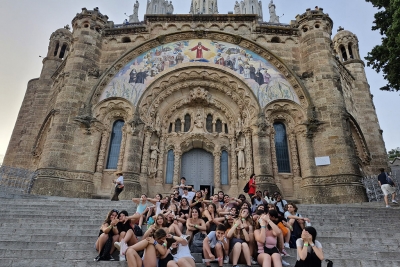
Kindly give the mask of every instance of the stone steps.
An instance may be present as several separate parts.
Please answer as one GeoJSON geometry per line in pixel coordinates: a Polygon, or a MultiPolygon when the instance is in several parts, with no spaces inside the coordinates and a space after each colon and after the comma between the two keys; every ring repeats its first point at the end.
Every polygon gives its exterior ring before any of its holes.
{"type": "MultiPolygon", "coordinates": [[[[97,253],[93,247],[101,224],[107,212],[114,208],[119,210],[126,209],[132,215],[136,207],[132,201],[125,201],[113,202],[102,199],[91,200],[85,199],[73,199],[54,197],[9,197],[3,198],[1,193],[0,198],[2,203],[0,210],[2,217],[0,225],[0,266],[62,266],[74,267],[93,266],[126,266],[125,262],[92,262],[97,253]]],[[[362,203],[346,205],[300,205],[300,213],[311,219],[318,232],[318,240],[323,244],[325,257],[334,261],[334,266],[368,267],[373,266],[400,266],[400,255],[397,250],[400,245],[400,234],[397,226],[400,219],[399,207],[388,209],[382,208],[382,203],[362,203]]],[[[296,249],[289,249],[289,253],[292,257],[283,258],[294,266],[296,258],[296,249]]],[[[201,254],[194,254],[198,266],[205,266],[201,261],[201,254]]],[[[227,267],[233,265],[224,264],[227,267]]],[[[218,265],[213,263],[213,267],[218,265]]]]}

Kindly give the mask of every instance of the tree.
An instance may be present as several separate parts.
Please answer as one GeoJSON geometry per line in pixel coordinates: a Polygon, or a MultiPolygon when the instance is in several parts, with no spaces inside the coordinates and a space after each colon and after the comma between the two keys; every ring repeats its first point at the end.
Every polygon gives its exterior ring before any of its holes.
{"type": "Polygon", "coordinates": [[[372,30],[379,30],[382,36],[382,44],[374,47],[365,58],[367,61],[367,66],[371,66],[378,74],[381,70],[384,74],[383,76],[387,81],[386,85],[380,88],[380,90],[389,91],[400,91],[400,0],[366,0],[367,2],[371,2],[373,6],[378,8],[378,12],[374,16],[375,20],[374,21],[375,24],[372,28],[372,30]]]}
{"type": "Polygon", "coordinates": [[[396,157],[400,157],[400,147],[395,148],[397,149],[393,149],[389,151],[388,152],[388,156],[389,160],[392,160],[396,158],[396,157]]]}

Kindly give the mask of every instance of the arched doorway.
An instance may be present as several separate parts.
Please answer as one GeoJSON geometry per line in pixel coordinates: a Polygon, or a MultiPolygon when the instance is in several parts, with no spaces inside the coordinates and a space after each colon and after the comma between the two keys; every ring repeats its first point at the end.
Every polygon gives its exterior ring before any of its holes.
{"type": "Polygon", "coordinates": [[[196,191],[208,187],[211,193],[214,185],[214,158],[212,154],[202,149],[197,148],[183,154],[182,159],[181,175],[187,179],[186,184],[188,185],[192,185],[196,191]]]}

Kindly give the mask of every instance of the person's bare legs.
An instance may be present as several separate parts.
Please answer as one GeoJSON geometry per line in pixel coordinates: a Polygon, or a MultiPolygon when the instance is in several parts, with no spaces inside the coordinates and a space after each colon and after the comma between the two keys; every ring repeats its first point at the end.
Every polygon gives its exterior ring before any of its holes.
{"type": "Polygon", "coordinates": [[[126,258],[128,265],[128,267],[142,267],[142,261],[140,257],[137,252],[134,249],[130,248],[129,247],[126,253],[126,258]]]}
{"type": "Polygon", "coordinates": [[[195,267],[195,263],[193,259],[188,257],[183,257],[178,260],[177,265],[180,267],[195,267]]]}
{"type": "Polygon", "coordinates": [[[223,265],[224,254],[223,247],[220,243],[217,243],[215,246],[215,250],[216,256],[218,259],[218,265],[221,266],[223,265]]]}
{"type": "Polygon", "coordinates": [[[96,250],[100,253],[108,238],[108,235],[103,233],[102,233],[99,237],[96,242],[96,250]]]}
{"type": "MultiPolygon", "coordinates": [[[[271,267],[272,263],[272,260],[270,255],[266,253],[262,253],[258,255],[257,260],[259,264],[263,267],[271,267]]],[[[281,264],[280,266],[282,266],[281,264]]]]}
{"type": "Polygon", "coordinates": [[[232,260],[232,264],[237,266],[239,258],[241,253],[242,247],[240,243],[238,242],[237,242],[232,249],[231,256],[232,260]]]}
{"type": "Polygon", "coordinates": [[[168,230],[170,233],[174,233],[175,236],[180,236],[178,237],[182,236],[182,233],[180,229],[179,228],[178,224],[172,223],[174,224],[171,224],[168,230]]]}
{"type": "Polygon", "coordinates": [[[134,235],[136,234],[134,234],[132,229],[129,229],[126,233],[122,241],[129,245],[130,246],[131,246],[137,243],[138,241],[137,237],[134,235]]]}
{"type": "Polygon", "coordinates": [[[279,253],[275,253],[271,255],[272,262],[274,267],[282,267],[282,262],[281,255],[279,253]]]}
{"type": "Polygon", "coordinates": [[[248,244],[244,242],[244,243],[241,244],[241,249],[246,262],[246,264],[250,266],[251,264],[251,258],[249,246],[248,244]]]}
{"type": "MultiPolygon", "coordinates": [[[[152,244],[148,244],[148,245],[144,254],[143,263],[144,261],[144,267],[157,267],[158,261],[157,257],[156,252],[155,246],[152,244]]],[[[134,247],[133,245],[132,247],[134,247]]]]}

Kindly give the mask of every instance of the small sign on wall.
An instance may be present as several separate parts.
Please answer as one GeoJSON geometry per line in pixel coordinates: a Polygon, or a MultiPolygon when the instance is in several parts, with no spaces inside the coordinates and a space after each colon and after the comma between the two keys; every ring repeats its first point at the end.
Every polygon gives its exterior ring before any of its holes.
{"type": "Polygon", "coordinates": [[[330,158],[329,156],[326,156],[322,157],[315,157],[315,160],[316,166],[321,166],[330,165],[330,158]]]}

